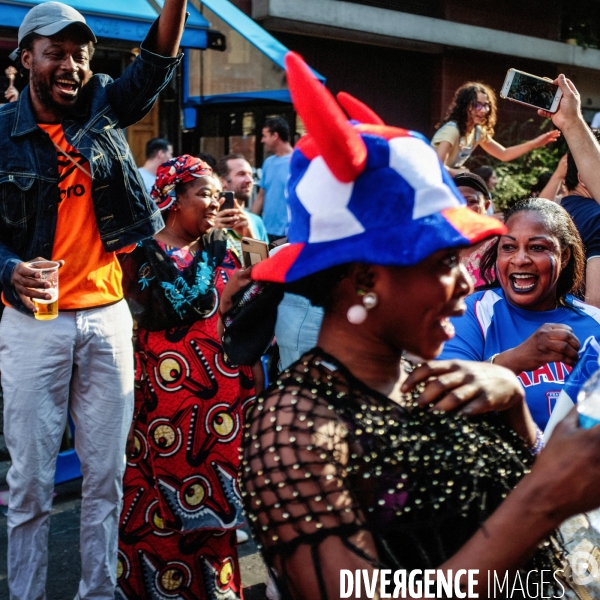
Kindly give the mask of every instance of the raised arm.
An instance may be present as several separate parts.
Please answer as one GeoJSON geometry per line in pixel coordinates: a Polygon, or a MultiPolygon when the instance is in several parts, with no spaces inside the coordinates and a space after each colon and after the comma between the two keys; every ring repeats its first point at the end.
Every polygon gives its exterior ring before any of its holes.
{"type": "Polygon", "coordinates": [[[554,81],[562,89],[563,95],[557,112],[553,114],[542,111],[537,112],[542,116],[551,118],[556,127],[561,130],[572,154],[580,174],[593,198],[600,203],[600,146],[583,118],[581,111],[580,95],[571,81],[562,74],[554,81]]]}
{"type": "Polygon", "coordinates": [[[162,12],[158,20],[157,33],[154,42],[154,48],[150,47],[146,48],[158,55],[172,57],[176,56],[184,29],[185,19],[186,0],[165,0],[162,12]]]}
{"type": "Polygon", "coordinates": [[[545,187],[540,191],[539,197],[551,200],[556,202],[556,197],[560,190],[561,185],[564,181],[566,176],[568,155],[566,153],[560,160],[556,168],[545,187]]]}
{"type": "Polygon", "coordinates": [[[160,16],[154,23],[140,47],[141,53],[117,80],[106,86],[107,97],[117,117],[119,127],[125,128],[141,120],[152,108],[159,94],[169,82],[183,56],[177,54],[185,20],[186,0],[166,0],[160,16]]]}
{"type": "Polygon", "coordinates": [[[560,135],[560,131],[554,130],[545,133],[533,139],[523,143],[506,148],[493,139],[483,142],[479,145],[489,154],[499,160],[506,162],[511,161],[535,149],[555,141],[560,135]]]}

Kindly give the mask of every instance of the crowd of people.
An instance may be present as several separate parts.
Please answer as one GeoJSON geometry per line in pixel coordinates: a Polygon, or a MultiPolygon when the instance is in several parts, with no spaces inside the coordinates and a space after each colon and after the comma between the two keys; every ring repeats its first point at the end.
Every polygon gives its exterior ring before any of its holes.
{"type": "Polygon", "coordinates": [[[268,567],[270,599],[342,598],[340,571],[371,579],[386,570],[458,574],[442,597],[460,597],[469,586],[482,597],[500,597],[486,585],[490,573],[532,574],[540,599],[565,589],[569,598],[586,598],[569,573],[569,555],[559,528],[568,518],[600,506],[600,428],[582,429],[574,409],[545,441],[543,430],[587,337],[600,338],[600,205],[600,144],[583,119],[577,89],[561,74],[556,82],[564,92],[558,112],[549,115],[557,129],[509,149],[493,140],[497,104],[492,88],[475,82],[461,86],[431,143],[419,133],[386,125],[371,109],[344,92],[334,98],[294,52],[285,57],[290,94],[308,133],[296,142],[285,119],[273,116],[265,121],[261,139],[268,153],[256,194],[253,167],[241,153],[218,157],[178,154],[164,137],[149,140],[144,165],[136,167],[122,130],[145,116],[182,59],[178,50],[185,19],[185,0],[165,0],[162,12],[141,45],[139,55],[117,81],[89,70],[97,39],[79,11],[59,2],[44,2],[29,10],[19,30],[16,58],[29,73],[29,85],[20,93],[10,88],[0,116],[0,278],[4,311],[0,324],[0,368],[5,407],[5,435],[12,462],[8,477],[8,582],[11,600],[44,599],[55,463],[69,412],[75,424],[75,447],[82,463],[81,578],[76,599],[194,598],[212,600],[243,597],[238,552],[246,519],[268,567]],[[570,150],[534,197],[523,199],[503,214],[495,216],[491,193],[498,179],[491,166],[470,172],[465,165],[477,144],[496,159],[511,160],[563,134],[570,150]],[[54,302],[49,283],[31,261],[57,261],[59,268],[58,315],[39,321],[39,303],[54,302]],[[271,244],[271,257],[250,267],[244,263],[241,243],[245,237],[271,244]],[[277,357],[268,372],[262,364],[265,351],[277,357]]]}

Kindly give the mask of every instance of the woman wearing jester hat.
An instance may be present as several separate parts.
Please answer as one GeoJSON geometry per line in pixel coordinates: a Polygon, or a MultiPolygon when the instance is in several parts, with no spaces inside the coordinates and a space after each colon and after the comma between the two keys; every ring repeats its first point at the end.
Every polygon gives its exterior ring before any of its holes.
{"type": "Polygon", "coordinates": [[[478,569],[476,592],[487,599],[487,572],[561,568],[549,543],[555,529],[567,517],[600,504],[600,428],[580,430],[572,413],[536,460],[542,441],[524,402],[522,389],[512,372],[490,364],[455,361],[427,362],[414,369],[402,359],[403,350],[433,360],[454,333],[448,318],[462,314],[471,285],[459,259],[459,249],[506,230],[500,222],[468,210],[431,146],[417,133],[384,125],[365,107],[345,95],[339,99],[353,121],[349,123],[337,104],[296,54],[286,58],[291,97],[309,132],[297,145],[292,159],[288,195],[292,217],[289,233],[290,245],[251,269],[253,280],[278,283],[324,307],[325,315],[317,346],[280,375],[252,408],[245,437],[242,476],[244,499],[250,522],[283,598],[340,598],[340,569],[366,572],[371,582],[374,569],[478,569]]]}
{"type": "Polygon", "coordinates": [[[226,281],[240,266],[227,244],[225,232],[212,227],[219,207],[218,184],[209,165],[186,154],[160,165],[151,195],[165,214],[165,228],[152,239],[146,240],[122,260],[125,294],[138,327],[135,344],[137,363],[134,422],[124,481],[124,499],[119,535],[117,598],[137,599],[142,598],[236,599],[242,596],[236,545],[236,529],[244,522],[237,480],[243,416],[253,400],[254,390],[251,368],[231,366],[225,357],[216,330],[218,299],[226,281]]]}

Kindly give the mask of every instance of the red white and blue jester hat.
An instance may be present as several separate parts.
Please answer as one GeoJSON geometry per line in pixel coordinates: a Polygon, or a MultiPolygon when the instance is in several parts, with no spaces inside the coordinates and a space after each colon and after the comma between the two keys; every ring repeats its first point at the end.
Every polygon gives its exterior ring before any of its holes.
{"type": "Polygon", "coordinates": [[[288,200],[291,217],[288,236],[290,244],[269,259],[253,266],[252,279],[281,283],[292,282],[330,267],[352,262],[390,266],[413,266],[440,249],[467,246],[507,230],[497,219],[480,215],[470,210],[428,141],[419,133],[386,125],[366,106],[347,94],[341,93],[337,98],[351,118],[349,122],[336,100],[313,75],[300,56],[291,52],[286,56],[288,83],[294,105],[308,132],[298,142],[291,159],[288,186],[288,200]]]}

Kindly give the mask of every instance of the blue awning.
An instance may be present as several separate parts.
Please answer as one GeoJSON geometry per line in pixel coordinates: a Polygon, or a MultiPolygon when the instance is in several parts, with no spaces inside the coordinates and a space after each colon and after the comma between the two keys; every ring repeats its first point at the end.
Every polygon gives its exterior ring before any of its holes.
{"type": "MultiPolygon", "coordinates": [[[[143,40],[158,14],[153,5],[160,9],[165,0],[101,0],[68,0],[68,4],[82,13],[98,38],[118,39],[138,43],[143,40]]],[[[188,12],[190,13],[183,36],[181,45],[189,48],[204,49],[207,45],[207,38],[206,31],[209,25],[196,8],[188,3],[188,12]]],[[[45,0],[0,0],[0,8],[3,26],[18,28],[28,10],[35,5],[39,4],[45,0]]]]}
{"type": "MultiPolygon", "coordinates": [[[[285,69],[284,58],[289,49],[281,43],[251,18],[227,0],[200,0],[200,3],[206,7],[246,39],[268,57],[276,64],[283,69],[285,69]]],[[[315,73],[324,82],[325,78],[315,73]]]]}
{"type": "MultiPolygon", "coordinates": [[[[291,102],[286,80],[284,59],[289,49],[285,46],[242,11],[227,0],[198,0],[193,3],[201,6],[202,14],[210,23],[212,27],[225,35],[227,48],[224,52],[196,53],[186,53],[184,71],[184,117],[186,129],[194,126],[195,107],[202,105],[259,100],[269,100],[279,102],[291,102]]],[[[315,72],[320,81],[325,81],[324,77],[315,72]]]]}

